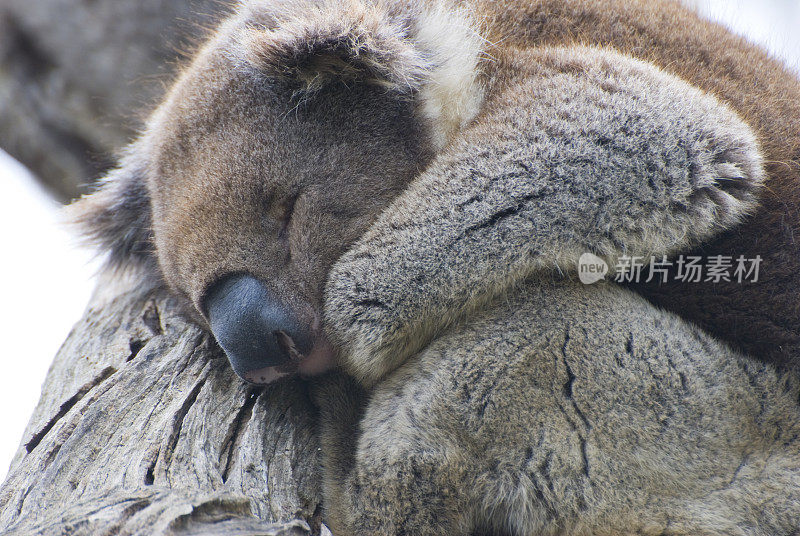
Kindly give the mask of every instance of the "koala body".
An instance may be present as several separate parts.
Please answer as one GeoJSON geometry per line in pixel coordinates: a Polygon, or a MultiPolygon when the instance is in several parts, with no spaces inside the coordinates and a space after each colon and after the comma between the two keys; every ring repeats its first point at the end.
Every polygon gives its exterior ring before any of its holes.
{"type": "Polygon", "coordinates": [[[327,520],[334,534],[495,535],[651,535],[794,535],[800,522],[800,447],[798,436],[797,380],[780,376],[772,368],[735,353],[673,315],[658,309],[631,291],[604,283],[587,288],[576,281],[533,280],[438,338],[359,399],[352,384],[330,380],[321,390],[327,520]]]}
{"type": "Polygon", "coordinates": [[[536,76],[527,76],[483,116],[421,174],[332,268],[326,292],[325,322],[345,368],[370,392],[361,395],[352,384],[332,378],[319,391],[329,522],[336,534],[559,534],[790,535],[800,523],[799,417],[797,378],[738,353],[630,291],[608,282],[588,287],[569,277],[581,252],[591,248],[602,255],[627,251],[669,253],[720,232],[748,210],[762,173],[753,136],[719,102],[644,63],[602,50],[545,48],[535,52],[536,76]],[[597,204],[573,204],[586,186],[592,188],[597,204]],[[626,135],[636,142],[625,150],[626,135]]]}
{"type": "Polygon", "coordinates": [[[521,534],[791,534],[798,524],[796,377],[763,363],[791,361],[800,339],[797,286],[800,266],[792,233],[797,225],[797,170],[790,165],[800,145],[798,81],[759,51],[673,2],[628,0],[507,2],[274,0],[243,2],[197,53],[102,188],[73,209],[118,267],[133,268],[185,299],[187,313],[211,330],[241,377],[260,384],[297,374],[313,375],[340,366],[360,385],[324,380],[319,391],[330,518],[340,534],[459,534],[482,530],[521,534]],[[664,255],[700,247],[704,254],[763,256],[763,274],[757,285],[580,286],[569,278],[580,255],[664,255]],[[642,295],[701,327],[696,327],[645,301],[642,295]]]}
{"type": "MultiPolygon", "coordinates": [[[[695,254],[763,259],[758,282],[670,283],[634,286],[636,291],[749,354],[780,365],[791,364],[800,344],[798,282],[800,251],[794,239],[800,217],[797,200],[800,94],[797,79],[764,53],[672,1],[633,0],[505,2],[393,1],[312,2],[304,0],[244,1],[193,57],[101,190],[76,206],[77,217],[119,266],[143,265],[146,278],[184,297],[189,315],[211,329],[210,301],[221,319],[215,333],[240,374],[258,382],[279,377],[273,367],[289,355],[315,355],[286,368],[313,373],[335,364],[334,352],[326,340],[322,317],[323,292],[332,263],[372,224],[377,215],[448,147],[478,133],[470,124],[525,89],[524,78],[538,75],[536,51],[548,47],[603,46],[657,66],[722,100],[750,125],[759,141],[769,179],[759,207],[744,224],[693,244],[695,254]],[[257,305],[265,295],[275,305],[267,316],[258,312],[229,322],[245,294],[257,305]],[[255,331],[288,333],[285,343],[276,344],[270,335],[254,345],[248,336],[255,331]],[[244,282],[224,280],[243,274],[253,279],[244,282]],[[269,360],[254,354],[285,356],[269,360]]],[[[598,204],[594,191],[572,201],[576,211],[598,204]]],[[[627,137],[628,151],[638,142],[620,130],[614,144],[627,137]]]]}

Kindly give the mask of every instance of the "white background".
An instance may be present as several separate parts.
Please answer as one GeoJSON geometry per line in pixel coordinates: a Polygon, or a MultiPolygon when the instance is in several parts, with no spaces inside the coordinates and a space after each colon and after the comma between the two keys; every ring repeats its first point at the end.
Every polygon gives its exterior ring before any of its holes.
{"type": "MultiPolygon", "coordinates": [[[[97,268],[97,262],[91,262],[91,252],[75,248],[75,241],[59,222],[58,206],[36,184],[24,168],[0,151],[0,277],[0,346],[2,369],[0,378],[0,478],[4,478],[9,463],[19,444],[24,427],[38,399],[40,388],[52,358],[74,323],[81,315],[92,290],[91,276],[97,268]]],[[[724,22],[735,30],[764,45],[800,72],[800,0],[686,0],[695,4],[711,17],[724,22]]]]}

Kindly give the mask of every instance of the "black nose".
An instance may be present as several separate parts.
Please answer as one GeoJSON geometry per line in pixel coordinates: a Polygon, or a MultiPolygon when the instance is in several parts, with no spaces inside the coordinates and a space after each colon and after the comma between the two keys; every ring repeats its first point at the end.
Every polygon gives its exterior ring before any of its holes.
{"type": "Polygon", "coordinates": [[[226,278],[213,286],[207,294],[205,302],[213,334],[225,352],[234,370],[240,377],[245,378],[248,372],[285,363],[291,358],[289,347],[293,346],[301,354],[306,354],[310,348],[310,338],[307,330],[301,328],[300,324],[287,308],[275,298],[261,281],[249,275],[234,275],[226,278]]]}

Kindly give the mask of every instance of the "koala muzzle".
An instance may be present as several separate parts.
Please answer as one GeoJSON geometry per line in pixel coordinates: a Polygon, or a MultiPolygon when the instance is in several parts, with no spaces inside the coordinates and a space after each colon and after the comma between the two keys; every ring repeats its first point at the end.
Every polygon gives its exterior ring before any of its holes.
{"type": "Polygon", "coordinates": [[[291,373],[303,355],[309,352],[311,345],[311,337],[287,307],[278,301],[261,281],[249,275],[241,274],[228,277],[213,286],[206,296],[205,302],[212,331],[217,341],[225,352],[235,372],[245,380],[255,383],[269,383],[261,377],[266,370],[277,370],[284,373],[291,373]]]}

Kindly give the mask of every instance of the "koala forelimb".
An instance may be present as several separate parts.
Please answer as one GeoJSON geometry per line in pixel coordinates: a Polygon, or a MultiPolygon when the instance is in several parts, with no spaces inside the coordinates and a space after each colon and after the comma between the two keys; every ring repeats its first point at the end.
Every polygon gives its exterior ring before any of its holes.
{"type": "Polygon", "coordinates": [[[756,138],[748,126],[720,101],[647,64],[607,50],[580,48],[529,51],[528,69],[518,68],[519,77],[485,106],[487,110],[409,186],[355,246],[342,257],[329,276],[326,320],[344,353],[346,369],[369,386],[423,347],[441,329],[538,270],[573,273],[579,256],[588,251],[602,256],[668,254],[694,245],[735,224],[752,209],[764,176],[756,138]]]}

